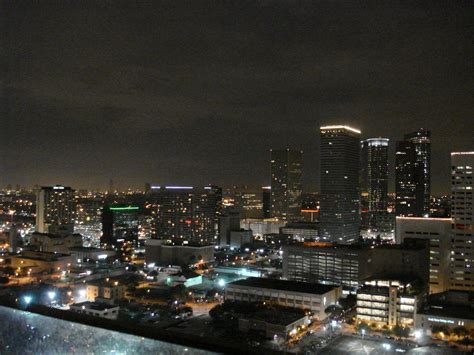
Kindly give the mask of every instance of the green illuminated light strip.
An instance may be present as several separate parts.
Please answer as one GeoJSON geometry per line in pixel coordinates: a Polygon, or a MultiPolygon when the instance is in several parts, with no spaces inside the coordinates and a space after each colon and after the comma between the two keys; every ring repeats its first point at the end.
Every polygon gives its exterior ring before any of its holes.
{"type": "Polygon", "coordinates": [[[138,207],[133,206],[129,206],[127,207],[110,207],[110,210],[115,211],[134,210],[138,210],[140,208],[138,207]]]}

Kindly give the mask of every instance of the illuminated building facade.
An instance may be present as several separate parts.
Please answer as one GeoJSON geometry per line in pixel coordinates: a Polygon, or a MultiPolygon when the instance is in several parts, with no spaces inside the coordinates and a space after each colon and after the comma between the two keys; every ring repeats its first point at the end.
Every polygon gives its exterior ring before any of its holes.
{"type": "Polygon", "coordinates": [[[56,186],[41,187],[37,192],[36,209],[36,231],[40,233],[63,234],[72,234],[74,230],[75,204],[74,199],[74,191],[69,187],[58,185],[56,186]]]}
{"type": "Polygon", "coordinates": [[[429,214],[430,208],[431,180],[431,144],[430,131],[420,130],[409,134],[406,134],[403,141],[397,142],[396,157],[396,212],[397,216],[424,216],[429,214]]]}
{"type": "Polygon", "coordinates": [[[371,138],[361,142],[361,179],[361,198],[366,201],[366,206],[362,205],[362,211],[367,213],[366,218],[366,227],[371,230],[377,232],[385,232],[390,230],[390,226],[387,209],[388,205],[388,153],[389,139],[383,138],[371,138]]]}
{"type": "Polygon", "coordinates": [[[219,220],[222,210],[222,192],[221,188],[214,186],[207,186],[201,189],[196,189],[190,186],[168,186],[155,189],[157,209],[156,220],[156,235],[158,239],[170,240],[175,243],[180,244],[206,245],[213,244],[217,242],[219,228],[219,220]]]}
{"type": "Polygon", "coordinates": [[[320,222],[321,238],[346,243],[357,241],[359,237],[359,170],[360,148],[360,131],[347,126],[326,126],[320,128],[321,143],[320,170],[320,222]]]}
{"type": "Polygon", "coordinates": [[[451,154],[452,176],[451,192],[452,194],[452,207],[451,214],[453,219],[451,255],[450,274],[450,289],[455,290],[474,291],[474,203],[473,186],[474,152],[455,152],[451,154]]]}
{"type": "Polygon", "coordinates": [[[410,285],[394,280],[373,280],[366,281],[364,286],[357,291],[357,319],[363,321],[380,325],[391,326],[399,325],[402,326],[413,326],[415,322],[418,299],[417,295],[410,291],[410,285]]]}
{"type": "Polygon", "coordinates": [[[271,213],[272,217],[287,221],[296,220],[300,218],[301,203],[302,185],[301,181],[302,173],[302,156],[303,152],[299,150],[283,149],[285,150],[275,150],[271,149],[271,213]]]}
{"type": "Polygon", "coordinates": [[[136,244],[138,240],[138,224],[139,226],[138,215],[139,207],[128,205],[107,205],[109,206],[104,206],[102,214],[102,230],[101,245],[109,247],[121,247],[126,241],[132,244],[136,244]]]}

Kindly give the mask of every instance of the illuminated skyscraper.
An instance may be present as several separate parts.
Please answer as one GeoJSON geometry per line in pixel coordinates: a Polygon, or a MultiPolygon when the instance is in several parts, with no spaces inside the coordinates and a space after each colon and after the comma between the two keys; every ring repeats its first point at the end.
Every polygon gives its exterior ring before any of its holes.
{"type": "Polygon", "coordinates": [[[474,152],[455,152],[451,154],[452,176],[451,193],[452,191],[452,208],[451,213],[454,225],[452,229],[451,242],[450,285],[451,289],[459,290],[474,291],[474,195],[473,189],[474,159],[474,152]]]}
{"type": "Polygon", "coordinates": [[[431,152],[430,131],[421,130],[405,135],[404,140],[397,142],[396,161],[396,212],[397,216],[423,216],[429,213],[431,186],[431,152]]]}
{"type": "Polygon", "coordinates": [[[262,187],[262,217],[265,218],[270,218],[271,216],[271,187],[269,186],[264,186],[266,187],[262,187]]]}
{"type": "Polygon", "coordinates": [[[204,245],[213,244],[217,242],[219,226],[219,217],[221,213],[222,205],[222,192],[221,188],[214,186],[207,186],[202,189],[196,189],[190,186],[168,186],[164,187],[153,187],[153,193],[156,197],[157,205],[156,228],[156,235],[158,239],[170,240],[175,243],[180,244],[185,244],[204,245]]]}
{"type": "Polygon", "coordinates": [[[347,243],[356,241],[359,237],[359,170],[360,148],[360,131],[347,126],[336,125],[320,127],[321,140],[320,145],[320,233],[322,237],[329,240],[347,243]]]}
{"type": "Polygon", "coordinates": [[[74,220],[75,212],[74,191],[69,187],[58,185],[54,186],[42,187],[37,191],[36,210],[36,231],[41,233],[64,234],[72,234],[74,231],[74,220]]]}
{"type": "Polygon", "coordinates": [[[361,167],[362,176],[361,177],[361,190],[364,192],[361,197],[366,198],[367,204],[363,208],[367,207],[367,227],[374,231],[384,232],[389,230],[389,223],[387,210],[388,204],[388,151],[389,139],[385,138],[371,138],[361,142],[361,167]]]}
{"type": "Polygon", "coordinates": [[[290,221],[299,219],[301,214],[301,201],[302,185],[301,181],[302,173],[302,156],[303,152],[299,150],[283,149],[285,150],[271,150],[271,216],[277,218],[290,221]]]}
{"type": "Polygon", "coordinates": [[[101,245],[105,247],[114,247],[116,248],[121,247],[124,242],[130,242],[132,245],[138,243],[138,228],[139,224],[138,217],[139,207],[128,205],[107,205],[109,206],[104,206],[102,214],[102,230],[101,245]]]}

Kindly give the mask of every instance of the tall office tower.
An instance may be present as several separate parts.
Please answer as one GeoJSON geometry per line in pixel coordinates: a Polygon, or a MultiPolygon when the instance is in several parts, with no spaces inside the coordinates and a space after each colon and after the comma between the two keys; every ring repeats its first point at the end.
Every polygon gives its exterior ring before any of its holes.
{"type": "Polygon", "coordinates": [[[220,217],[219,224],[219,232],[218,245],[222,247],[230,246],[231,242],[230,236],[232,231],[240,231],[240,211],[233,206],[224,209],[220,217]]]}
{"type": "MultiPolygon", "coordinates": [[[[361,180],[362,184],[361,189],[368,194],[366,196],[367,204],[367,227],[373,231],[380,232],[387,232],[390,228],[387,209],[388,205],[388,151],[389,139],[385,138],[371,138],[362,142],[361,161],[365,166],[360,169],[362,173],[361,180]]],[[[363,199],[365,194],[361,194],[363,199]]]]}
{"type": "Polygon", "coordinates": [[[194,238],[199,240],[199,244],[213,244],[217,242],[219,230],[219,219],[222,212],[222,188],[215,186],[206,186],[203,190],[195,192],[194,200],[195,198],[194,209],[194,238]]]}
{"type": "Polygon", "coordinates": [[[451,238],[452,243],[451,250],[450,277],[450,288],[456,290],[461,290],[474,291],[474,206],[473,183],[474,161],[474,152],[451,152],[452,178],[451,190],[452,196],[452,208],[451,213],[453,220],[453,226],[451,238]]]}
{"type": "Polygon", "coordinates": [[[138,216],[139,206],[123,205],[113,205],[108,205],[103,207],[102,216],[102,228],[101,245],[104,247],[113,247],[117,248],[122,246],[126,242],[130,242],[132,245],[138,243],[138,229],[139,223],[138,216]]]}
{"type": "Polygon", "coordinates": [[[41,233],[62,234],[72,234],[74,231],[75,203],[74,198],[74,191],[69,187],[58,185],[54,186],[42,187],[37,191],[36,210],[36,231],[41,233]]]}
{"type": "Polygon", "coordinates": [[[360,148],[360,131],[350,127],[341,125],[325,126],[320,128],[321,139],[320,146],[320,226],[321,234],[324,239],[346,243],[357,241],[359,237],[359,170],[360,148]]]}
{"type": "Polygon", "coordinates": [[[266,187],[262,187],[262,217],[265,218],[271,218],[271,187],[269,186],[264,186],[266,187]]]}
{"type": "Polygon", "coordinates": [[[408,134],[406,134],[403,141],[397,142],[396,161],[396,212],[397,216],[424,216],[429,214],[431,186],[431,154],[430,131],[421,130],[408,134]]]}
{"type": "Polygon", "coordinates": [[[207,186],[202,189],[194,189],[193,187],[179,186],[167,186],[163,188],[153,187],[156,198],[157,212],[156,235],[158,239],[165,239],[180,244],[206,245],[215,243],[218,235],[219,218],[222,206],[222,190],[214,186],[207,186]]]}
{"type": "Polygon", "coordinates": [[[193,187],[175,186],[168,186],[160,189],[158,198],[157,225],[157,238],[174,240],[184,242],[193,240],[193,199],[194,201],[193,187]]]}
{"type": "Polygon", "coordinates": [[[298,150],[283,149],[285,150],[271,150],[271,216],[279,219],[291,221],[300,219],[301,211],[301,201],[302,185],[301,181],[302,173],[302,156],[303,152],[298,150]]]}

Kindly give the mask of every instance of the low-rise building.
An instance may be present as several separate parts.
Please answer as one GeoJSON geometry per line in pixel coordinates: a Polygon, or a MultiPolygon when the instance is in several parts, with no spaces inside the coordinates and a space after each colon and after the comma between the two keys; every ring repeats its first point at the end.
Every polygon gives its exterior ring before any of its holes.
{"type": "Polygon", "coordinates": [[[118,301],[124,298],[126,287],[117,280],[109,279],[103,279],[91,281],[87,283],[87,300],[91,302],[98,301],[110,304],[116,303],[118,301]]]}
{"type": "Polygon", "coordinates": [[[279,338],[284,340],[289,338],[309,325],[310,321],[308,316],[295,315],[282,312],[277,316],[273,315],[269,316],[260,311],[250,318],[244,317],[239,317],[238,325],[239,331],[248,333],[249,332],[263,334],[266,338],[275,340],[279,338]]]}
{"type": "Polygon", "coordinates": [[[70,310],[74,312],[88,315],[102,318],[114,320],[118,318],[120,307],[118,306],[111,306],[110,304],[95,302],[81,302],[83,303],[78,303],[70,305],[70,310]]]}
{"type": "Polygon", "coordinates": [[[431,335],[434,327],[442,326],[446,326],[452,329],[459,327],[463,327],[470,331],[474,331],[474,293],[465,291],[449,291],[441,293],[429,295],[417,313],[415,325],[417,329],[422,331],[426,334],[431,335]]]}
{"type": "Polygon", "coordinates": [[[306,240],[317,240],[319,236],[319,228],[318,223],[314,222],[298,222],[296,223],[289,223],[283,227],[280,228],[280,233],[283,234],[292,236],[293,239],[302,242],[306,240]]]}
{"type": "Polygon", "coordinates": [[[31,269],[33,273],[38,273],[42,272],[51,273],[57,273],[67,271],[71,266],[73,261],[71,255],[50,252],[28,251],[23,251],[22,254],[9,256],[10,262],[12,267],[20,270],[27,269],[31,269]]]}
{"type": "Polygon", "coordinates": [[[230,247],[239,249],[240,248],[244,245],[252,244],[253,238],[252,230],[244,230],[242,229],[238,231],[230,231],[230,247]]]}
{"type": "Polygon", "coordinates": [[[429,246],[430,257],[429,286],[429,293],[437,293],[447,291],[449,287],[449,268],[451,255],[450,248],[451,240],[452,222],[452,218],[404,217],[396,217],[396,243],[403,243],[407,238],[428,240],[429,246]]]}
{"type": "Polygon", "coordinates": [[[195,245],[168,245],[165,241],[156,239],[151,239],[146,241],[145,248],[145,260],[147,264],[154,263],[157,265],[189,265],[199,263],[207,263],[214,260],[214,246],[210,245],[205,246],[195,245]]]}
{"type": "Polygon", "coordinates": [[[31,237],[30,241],[30,245],[36,247],[38,251],[49,252],[63,253],[64,254],[69,253],[69,248],[78,247],[82,247],[82,236],[79,234],[68,234],[64,235],[45,233],[34,232],[31,237]]]}
{"type": "Polygon", "coordinates": [[[73,256],[75,263],[81,263],[85,261],[96,261],[105,260],[108,258],[114,257],[117,253],[113,250],[110,250],[91,247],[85,247],[80,246],[76,247],[69,248],[69,252],[73,256]]]}
{"type": "Polygon", "coordinates": [[[419,295],[415,293],[410,284],[392,280],[372,280],[366,282],[364,286],[357,291],[357,319],[363,321],[380,325],[395,326],[395,325],[406,326],[413,326],[416,314],[419,295]]]}
{"type": "Polygon", "coordinates": [[[267,302],[288,307],[306,309],[311,311],[316,319],[322,320],[327,317],[325,310],[328,306],[336,303],[342,292],[342,288],[338,286],[325,285],[302,282],[250,277],[227,284],[225,291],[225,300],[233,301],[256,302],[267,302]]]}
{"type": "Polygon", "coordinates": [[[398,245],[384,245],[374,246],[367,244],[354,244],[346,245],[334,243],[318,242],[302,243],[283,246],[283,276],[290,280],[310,282],[324,282],[343,286],[354,292],[367,279],[381,276],[388,277],[395,275],[408,275],[417,277],[427,284],[429,275],[429,251],[426,241],[406,240],[404,244],[398,245]]]}

